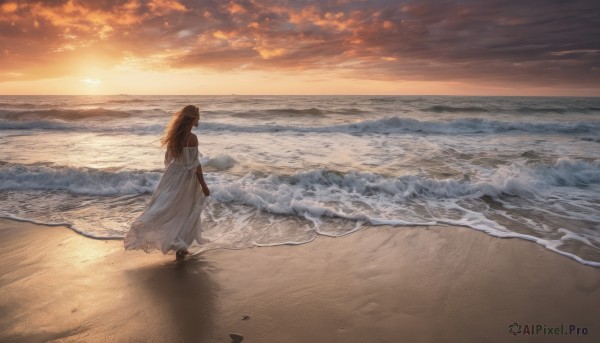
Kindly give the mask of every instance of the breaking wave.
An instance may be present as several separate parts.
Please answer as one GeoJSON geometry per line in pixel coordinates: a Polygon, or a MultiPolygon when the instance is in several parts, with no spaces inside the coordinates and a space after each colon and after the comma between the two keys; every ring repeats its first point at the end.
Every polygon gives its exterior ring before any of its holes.
{"type": "MultiPolygon", "coordinates": [[[[259,193],[249,194],[244,185],[251,185],[253,189],[267,189],[280,190],[281,188],[309,190],[321,187],[335,189],[340,192],[368,197],[386,195],[399,199],[424,198],[448,199],[467,196],[476,197],[486,196],[496,197],[504,194],[523,197],[534,195],[547,188],[564,186],[579,187],[600,183],[600,160],[590,162],[566,158],[562,158],[553,164],[525,164],[515,163],[500,167],[487,178],[472,177],[440,179],[417,175],[388,176],[365,172],[340,172],[328,169],[301,171],[291,175],[283,175],[271,174],[260,178],[251,172],[237,182],[224,182],[215,192],[215,197],[224,202],[236,202],[251,198],[257,200],[246,204],[261,208],[270,202],[255,196],[259,193]]],[[[64,166],[32,165],[5,163],[0,166],[0,190],[63,190],[77,194],[98,195],[131,194],[153,193],[163,171],[132,171],[120,170],[116,171],[88,168],[76,168],[64,166]]],[[[235,159],[225,155],[220,155],[207,161],[205,165],[220,170],[229,168],[235,164],[235,159]]],[[[278,202],[279,193],[273,193],[272,201],[278,202]]]]}

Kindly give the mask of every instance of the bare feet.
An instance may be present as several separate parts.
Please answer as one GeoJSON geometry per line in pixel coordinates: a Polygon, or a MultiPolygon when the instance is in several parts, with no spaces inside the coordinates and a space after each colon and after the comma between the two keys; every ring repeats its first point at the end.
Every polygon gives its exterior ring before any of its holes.
{"type": "Polygon", "coordinates": [[[189,254],[189,251],[186,249],[181,249],[177,251],[176,252],[176,260],[179,261],[183,261],[185,257],[185,256],[189,254]]]}

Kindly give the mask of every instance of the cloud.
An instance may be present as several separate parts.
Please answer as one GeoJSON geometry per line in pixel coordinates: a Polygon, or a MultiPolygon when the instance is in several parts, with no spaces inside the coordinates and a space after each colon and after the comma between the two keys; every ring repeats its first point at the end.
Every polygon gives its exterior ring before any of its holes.
{"type": "Polygon", "coordinates": [[[0,6],[0,81],[19,79],[39,79],[73,73],[91,58],[107,68],[128,63],[138,68],[163,69],[201,68],[219,70],[256,70],[298,72],[305,70],[337,72],[341,77],[398,81],[461,81],[474,83],[538,85],[557,84],[572,86],[596,87],[600,85],[600,3],[594,0],[556,1],[433,1],[303,1],[273,0],[215,1],[138,0],[97,2],[71,0],[53,1],[6,2],[0,6]]]}

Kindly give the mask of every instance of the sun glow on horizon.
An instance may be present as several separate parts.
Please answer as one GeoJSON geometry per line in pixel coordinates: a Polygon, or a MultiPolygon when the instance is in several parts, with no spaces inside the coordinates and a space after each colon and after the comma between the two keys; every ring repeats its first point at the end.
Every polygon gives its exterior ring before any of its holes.
{"type": "Polygon", "coordinates": [[[89,78],[88,78],[81,80],[81,81],[89,85],[97,85],[101,83],[101,80],[97,79],[89,78]]]}
{"type": "MultiPolygon", "coordinates": [[[[102,79],[65,77],[33,81],[20,81],[0,83],[0,94],[9,95],[109,95],[120,94],[143,95],[325,95],[477,95],[484,96],[493,95],[558,96],[565,95],[563,91],[548,87],[485,87],[476,85],[452,82],[406,81],[390,81],[359,79],[338,78],[308,73],[297,75],[274,74],[257,71],[218,73],[199,70],[186,72],[181,70],[163,73],[137,70],[124,71],[107,70],[102,79]]],[[[594,89],[590,89],[589,94],[594,97],[594,89]]],[[[585,92],[572,95],[584,96],[585,92]]]]}

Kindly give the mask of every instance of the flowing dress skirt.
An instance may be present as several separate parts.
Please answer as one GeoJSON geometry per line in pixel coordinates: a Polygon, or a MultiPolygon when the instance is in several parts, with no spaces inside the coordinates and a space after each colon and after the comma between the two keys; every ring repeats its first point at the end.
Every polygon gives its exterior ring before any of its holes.
{"type": "Polygon", "coordinates": [[[199,164],[197,147],[184,147],[181,157],[173,159],[166,153],[165,162],[166,169],[156,189],[144,211],[133,223],[125,238],[124,244],[126,250],[142,249],[148,252],[156,249],[160,250],[165,254],[172,250],[186,249],[195,240],[201,243],[201,223],[200,216],[204,202],[204,195],[196,175],[196,168],[199,164]]]}

